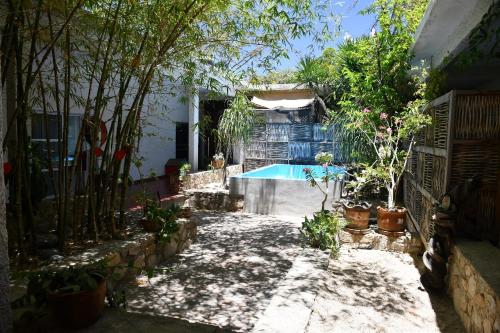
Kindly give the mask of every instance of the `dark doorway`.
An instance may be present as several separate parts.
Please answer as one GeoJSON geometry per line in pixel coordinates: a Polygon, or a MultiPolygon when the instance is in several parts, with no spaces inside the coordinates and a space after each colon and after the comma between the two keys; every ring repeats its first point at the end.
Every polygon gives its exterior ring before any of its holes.
{"type": "Polygon", "coordinates": [[[189,146],[188,144],[189,140],[189,124],[187,123],[183,123],[180,122],[176,123],[176,135],[175,139],[176,145],[176,159],[188,160],[188,156],[189,146]]]}
{"type": "MultiPolygon", "coordinates": [[[[219,121],[225,109],[229,108],[230,100],[204,100],[202,104],[200,115],[200,122],[204,125],[200,128],[199,147],[199,170],[206,170],[211,162],[213,155],[219,153],[216,136],[214,132],[217,128],[219,124],[219,121]]],[[[230,157],[228,162],[232,163],[232,158],[230,157]]]]}

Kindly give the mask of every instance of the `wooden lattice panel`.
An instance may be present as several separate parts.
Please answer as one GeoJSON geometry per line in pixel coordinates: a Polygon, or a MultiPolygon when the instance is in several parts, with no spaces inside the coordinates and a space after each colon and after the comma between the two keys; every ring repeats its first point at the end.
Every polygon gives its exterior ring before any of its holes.
{"type": "Polygon", "coordinates": [[[456,139],[479,140],[496,139],[500,139],[500,95],[496,94],[492,95],[481,94],[479,95],[458,95],[456,99],[456,108],[454,116],[454,135],[456,139]]]}

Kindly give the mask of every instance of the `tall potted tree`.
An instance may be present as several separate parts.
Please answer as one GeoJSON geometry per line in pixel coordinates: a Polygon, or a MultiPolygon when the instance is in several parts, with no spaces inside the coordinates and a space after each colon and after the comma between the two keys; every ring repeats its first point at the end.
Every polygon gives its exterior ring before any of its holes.
{"type": "Polygon", "coordinates": [[[367,108],[351,113],[354,121],[350,125],[363,133],[376,153],[376,161],[365,169],[367,174],[380,181],[387,193],[387,200],[386,205],[377,207],[377,220],[379,229],[386,231],[403,231],[405,227],[406,208],[397,206],[395,198],[398,186],[401,180],[414,140],[414,134],[425,126],[431,123],[431,119],[421,111],[423,107],[423,100],[417,100],[408,104],[398,116],[390,116],[384,112],[371,110],[367,108]]]}

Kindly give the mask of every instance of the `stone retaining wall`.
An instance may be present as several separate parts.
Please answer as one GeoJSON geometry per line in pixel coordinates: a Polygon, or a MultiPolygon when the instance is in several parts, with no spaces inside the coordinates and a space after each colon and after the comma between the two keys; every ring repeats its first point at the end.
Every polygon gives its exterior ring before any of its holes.
{"type": "Polygon", "coordinates": [[[448,284],[449,292],[453,300],[455,308],[461,318],[465,328],[469,332],[500,333],[500,250],[485,242],[473,241],[459,241],[453,250],[453,254],[450,258],[449,263],[448,284]]]}
{"type": "Polygon", "coordinates": [[[420,254],[423,250],[423,245],[419,235],[408,232],[403,236],[395,238],[396,237],[390,237],[380,234],[374,230],[370,230],[367,234],[363,235],[352,234],[343,230],[340,233],[340,241],[343,247],[362,249],[372,249],[386,251],[414,254],[420,254]]]}
{"type": "Polygon", "coordinates": [[[94,263],[105,259],[112,270],[114,283],[118,283],[126,277],[134,276],[144,269],[149,269],[153,268],[163,261],[188,248],[195,239],[197,234],[197,226],[195,220],[178,219],[179,231],[172,235],[169,242],[165,241],[158,241],[156,233],[151,233],[141,232],[135,235],[130,239],[122,241],[118,240],[106,242],[100,246],[90,249],[77,255],[68,257],[60,261],[52,263],[49,267],[55,269],[71,265],[85,265],[94,263]]]}
{"type": "MultiPolygon", "coordinates": [[[[183,190],[197,189],[201,188],[211,183],[222,183],[223,172],[222,168],[217,170],[214,170],[199,172],[188,174],[183,182],[183,190]]],[[[243,172],[243,165],[232,165],[227,167],[228,177],[240,174],[243,172]]]]}
{"type": "Polygon", "coordinates": [[[207,210],[220,211],[233,212],[241,210],[243,207],[243,197],[239,196],[231,196],[228,190],[219,187],[219,184],[213,184],[201,189],[193,189],[185,191],[185,195],[188,197],[187,201],[187,205],[193,209],[198,210],[207,210]]]}

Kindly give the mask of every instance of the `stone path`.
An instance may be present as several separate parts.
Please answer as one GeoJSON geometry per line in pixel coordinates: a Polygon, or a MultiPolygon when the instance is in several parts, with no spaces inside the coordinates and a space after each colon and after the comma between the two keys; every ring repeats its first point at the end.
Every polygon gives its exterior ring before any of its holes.
{"type": "Polygon", "coordinates": [[[465,332],[458,316],[454,310],[450,299],[445,296],[431,296],[421,288],[419,280],[420,275],[410,255],[373,250],[348,250],[342,249],[339,260],[330,260],[327,277],[316,299],[312,315],[306,330],[307,333],[334,332],[423,332],[427,333],[436,332],[443,332],[456,333],[465,332]]]}
{"type": "Polygon", "coordinates": [[[139,280],[139,284],[127,290],[128,313],[108,310],[100,321],[83,332],[143,332],[214,333],[219,332],[286,333],[381,332],[459,332],[465,332],[449,298],[432,296],[420,287],[419,274],[411,256],[374,250],[342,249],[340,259],[329,259],[325,253],[301,248],[299,230],[301,219],[247,214],[198,212],[194,216],[198,221],[198,240],[187,250],[161,267],[168,270],[164,273],[159,273],[149,281],[146,277],[139,280]]]}
{"type": "MultiPolygon", "coordinates": [[[[170,273],[157,275],[150,280],[144,279],[138,287],[127,291],[129,302],[129,311],[178,318],[194,322],[200,322],[237,331],[249,331],[266,309],[296,260],[300,257],[303,262],[310,258],[312,267],[319,263],[318,256],[310,255],[314,250],[301,248],[300,237],[298,229],[302,219],[235,213],[212,213],[206,212],[199,216],[198,239],[188,250],[181,254],[174,260],[166,263],[164,267],[172,269],[170,273]]],[[[323,263],[326,269],[328,260],[323,254],[323,263]]],[[[306,310],[310,314],[312,303],[306,310]]],[[[307,284],[307,274],[302,280],[307,284]]],[[[303,326],[307,324],[307,314],[303,326]]]]}

